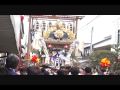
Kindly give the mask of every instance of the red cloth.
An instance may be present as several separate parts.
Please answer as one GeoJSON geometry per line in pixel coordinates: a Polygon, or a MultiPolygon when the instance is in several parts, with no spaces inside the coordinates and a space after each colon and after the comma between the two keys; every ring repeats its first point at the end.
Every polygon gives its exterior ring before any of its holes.
{"type": "Polygon", "coordinates": [[[21,21],[23,21],[24,17],[25,16],[19,16],[21,17],[21,21]]]}

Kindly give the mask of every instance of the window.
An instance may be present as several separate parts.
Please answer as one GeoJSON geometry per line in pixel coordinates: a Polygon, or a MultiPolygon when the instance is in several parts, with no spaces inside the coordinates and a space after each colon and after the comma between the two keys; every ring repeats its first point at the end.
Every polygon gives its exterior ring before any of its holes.
{"type": "Polygon", "coordinates": [[[52,25],[51,21],[50,23],[49,21],[49,27],[53,26],[52,25]]]}
{"type": "Polygon", "coordinates": [[[72,32],[72,24],[70,22],[70,29],[72,32]]]}
{"type": "Polygon", "coordinates": [[[73,27],[71,23],[68,23],[68,24],[67,28],[72,31],[73,29],[72,30],[73,27]]]}
{"type": "Polygon", "coordinates": [[[39,29],[39,22],[37,20],[36,25],[36,29],[39,29]]]}
{"type": "Polygon", "coordinates": [[[43,30],[47,29],[46,28],[46,25],[45,21],[42,22],[43,26],[43,30]]]}

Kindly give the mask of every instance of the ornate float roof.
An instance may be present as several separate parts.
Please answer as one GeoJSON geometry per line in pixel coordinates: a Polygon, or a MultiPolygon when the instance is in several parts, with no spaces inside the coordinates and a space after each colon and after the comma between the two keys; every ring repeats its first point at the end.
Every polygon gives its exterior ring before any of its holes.
{"type": "MultiPolygon", "coordinates": [[[[43,37],[45,38],[45,42],[47,43],[56,44],[56,45],[59,44],[63,45],[61,44],[70,44],[74,41],[76,34],[76,30],[71,31],[66,29],[62,29],[58,30],[60,29],[54,30],[52,31],[54,31],[53,34],[50,32],[53,32],[49,30],[49,28],[43,32],[43,37]],[[53,39],[49,37],[51,35],[55,37],[61,35],[60,32],[67,33],[65,34],[64,35],[68,34],[67,35],[68,37],[68,38],[64,40],[65,39],[59,40],[61,39],[53,39]]],[[[76,21],[78,19],[82,19],[86,16],[82,15],[31,15],[29,16],[33,19],[37,19],[37,20],[41,19],[45,19],[50,20],[48,19],[53,20],[54,20],[58,19],[62,21],[63,20],[68,21],[66,20],[70,21],[69,20],[71,21],[72,19],[72,22],[76,21]]],[[[74,29],[77,29],[75,28],[74,27],[75,27],[77,26],[75,25],[76,23],[74,23],[73,27],[74,28],[74,29]]]]}
{"type": "Polygon", "coordinates": [[[50,39],[46,39],[45,41],[46,43],[57,44],[70,44],[74,41],[72,40],[58,40],[50,39]]]}
{"type": "Polygon", "coordinates": [[[40,18],[53,19],[63,19],[70,20],[81,19],[85,17],[82,15],[31,15],[31,18],[40,18]]]}

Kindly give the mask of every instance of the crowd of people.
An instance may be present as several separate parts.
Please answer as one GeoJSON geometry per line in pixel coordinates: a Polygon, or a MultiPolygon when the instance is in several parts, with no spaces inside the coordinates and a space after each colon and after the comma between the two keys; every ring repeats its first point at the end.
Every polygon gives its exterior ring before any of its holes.
{"type": "Polygon", "coordinates": [[[20,61],[18,56],[14,54],[9,54],[7,57],[5,66],[4,67],[0,67],[0,75],[119,75],[120,73],[118,72],[113,73],[109,72],[105,69],[99,69],[99,70],[95,68],[94,69],[90,67],[80,68],[76,66],[72,66],[68,65],[62,66],[58,69],[57,69],[53,67],[51,67],[45,64],[40,66],[39,65],[35,65],[27,67],[22,68],[18,68],[19,61],[20,61]]]}

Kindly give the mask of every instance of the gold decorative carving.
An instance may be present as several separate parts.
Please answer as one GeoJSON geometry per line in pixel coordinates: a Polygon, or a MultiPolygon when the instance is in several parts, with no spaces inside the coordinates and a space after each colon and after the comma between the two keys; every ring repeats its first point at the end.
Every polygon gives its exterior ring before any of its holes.
{"type": "Polygon", "coordinates": [[[73,33],[74,32],[68,29],[64,28],[63,22],[59,21],[57,21],[55,25],[53,25],[49,28],[47,28],[49,29],[43,32],[43,37],[46,39],[48,39],[51,32],[54,32],[54,36],[59,39],[63,37],[65,31],[66,34],[67,32],[68,38],[68,39],[73,40],[75,39],[75,34],[73,33]]]}

